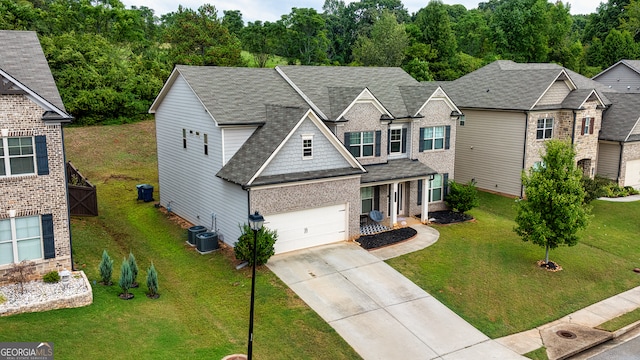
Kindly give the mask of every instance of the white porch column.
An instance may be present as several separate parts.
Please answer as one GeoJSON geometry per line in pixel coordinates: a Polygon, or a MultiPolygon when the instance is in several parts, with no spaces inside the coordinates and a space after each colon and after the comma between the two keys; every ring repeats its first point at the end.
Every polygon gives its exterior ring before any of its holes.
{"type": "Polygon", "coordinates": [[[390,216],[390,225],[393,227],[397,226],[397,214],[398,192],[398,184],[399,183],[395,182],[392,185],[392,191],[390,195],[391,204],[390,209],[391,207],[390,216]]]}
{"type": "Polygon", "coordinates": [[[425,178],[422,182],[422,186],[421,215],[421,222],[424,223],[428,223],[428,193],[430,189],[430,183],[429,178],[425,178]]]}

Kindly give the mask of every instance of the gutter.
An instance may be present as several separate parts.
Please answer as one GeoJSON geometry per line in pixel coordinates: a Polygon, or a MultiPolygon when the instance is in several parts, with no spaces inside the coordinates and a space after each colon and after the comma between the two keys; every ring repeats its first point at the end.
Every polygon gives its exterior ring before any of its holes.
{"type": "Polygon", "coordinates": [[[575,110],[573,110],[573,120],[572,131],[571,140],[571,144],[574,145],[575,141],[575,134],[577,114],[575,110]]]}

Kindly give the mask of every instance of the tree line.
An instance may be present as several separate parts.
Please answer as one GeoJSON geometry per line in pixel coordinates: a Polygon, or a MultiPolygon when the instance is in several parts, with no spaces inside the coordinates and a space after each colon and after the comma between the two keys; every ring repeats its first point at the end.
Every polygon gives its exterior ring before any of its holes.
{"type": "Polygon", "coordinates": [[[571,15],[569,5],[559,1],[552,3],[545,0],[491,0],[480,3],[477,9],[467,9],[462,5],[447,5],[438,0],[432,0],[415,14],[410,14],[400,0],[361,0],[346,4],[343,0],[326,0],[321,13],[311,8],[294,8],[275,22],[257,21],[245,23],[239,10],[219,12],[208,3],[195,10],[179,6],[176,11],[158,17],[151,8],[141,6],[128,9],[118,0],[0,0],[0,29],[37,31],[68,112],[75,116],[77,124],[117,123],[134,121],[143,117],[175,64],[266,67],[272,64],[275,58],[284,63],[305,65],[400,66],[419,81],[453,80],[498,59],[509,59],[519,62],[553,62],[590,77],[622,59],[637,59],[640,55],[640,0],[611,0],[601,3],[596,12],[588,15],[571,15]]]}

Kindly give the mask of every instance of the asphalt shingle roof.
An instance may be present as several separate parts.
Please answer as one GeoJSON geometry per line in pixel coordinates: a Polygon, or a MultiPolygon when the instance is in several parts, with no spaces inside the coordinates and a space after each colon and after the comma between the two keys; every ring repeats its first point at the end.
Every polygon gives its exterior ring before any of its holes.
{"type": "Polygon", "coordinates": [[[65,108],[36,33],[32,31],[22,31],[0,30],[0,68],[9,75],[56,107],[60,110],[65,111],[65,108]]]}
{"type": "Polygon", "coordinates": [[[399,88],[406,107],[411,115],[415,115],[434,92],[438,89],[439,85],[435,83],[421,83],[417,86],[402,86],[399,88]]]}
{"type": "Polygon", "coordinates": [[[267,118],[266,105],[273,105],[310,108],[305,101],[272,69],[241,68],[206,66],[195,66],[177,65],[176,69],[187,81],[200,100],[217,122],[221,125],[252,124],[266,122],[267,118]]]}
{"type": "Polygon", "coordinates": [[[451,82],[443,84],[443,87],[458,107],[467,108],[501,109],[506,110],[530,110],[549,87],[564,71],[579,89],[604,89],[604,86],[590,79],[555,64],[543,63],[518,63],[508,60],[499,60],[451,82]]]}
{"type": "Polygon", "coordinates": [[[364,166],[368,173],[362,175],[361,179],[361,183],[372,183],[412,178],[425,177],[432,174],[437,174],[437,172],[428,166],[416,160],[406,159],[399,159],[395,160],[389,160],[387,163],[364,166]]]}
{"type": "Polygon", "coordinates": [[[385,67],[340,67],[318,66],[282,66],[278,68],[329,118],[324,120],[340,120],[336,118],[345,109],[341,104],[349,103],[354,99],[339,99],[336,88],[343,88],[343,95],[348,98],[359,94],[366,87],[394,117],[407,117],[412,115],[405,105],[400,90],[401,86],[416,86],[420,84],[401,68],[385,67]]]}
{"type": "Polygon", "coordinates": [[[603,118],[601,131],[598,138],[602,140],[619,141],[640,141],[640,134],[634,134],[630,135],[635,126],[640,126],[640,94],[636,93],[609,93],[608,96],[612,103],[610,107],[605,112],[603,118]]]}

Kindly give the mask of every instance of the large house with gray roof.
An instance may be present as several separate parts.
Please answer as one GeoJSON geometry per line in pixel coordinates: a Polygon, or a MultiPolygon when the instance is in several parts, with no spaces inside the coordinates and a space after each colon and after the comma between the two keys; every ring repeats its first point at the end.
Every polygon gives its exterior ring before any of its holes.
{"type": "Polygon", "coordinates": [[[455,121],[460,112],[442,88],[434,84],[421,84],[399,68],[284,66],[270,69],[180,66],[175,68],[150,109],[156,118],[160,203],[193,224],[202,225],[218,232],[219,238],[231,245],[235,243],[249,214],[258,211],[265,217],[265,226],[278,231],[277,253],[355,238],[361,236],[361,229],[372,221],[367,215],[374,209],[383,214],[385,224],[391,226],[401,223],[405,216],[418,216],[426,223],[429,211],[445,209],[444,198],[448,179],[453,179],[456,137],[455,121]]]}
{"type": "Polygon", "coordinates": [[[35,32],[17,31],[0,31],[0,141],[0,283],[7,280],[4,273],[15,264],[25,260],[35,262],[36,276],[53,270],[72,269],[71,246],[62,126],[73,119],[67,114],[37,36],[35,32]]]}
{"type": "Polygon", "coordinates": [[[598,161],[598,136],[602,123],[603,111],[610,102],[604,94],[605,86],[556,64],[522,64],[506,60],[499,60],[442,86],[465,115],[458,121],[455,166],[456,180],[460,182],[475,181],[479,188],[513,196],[524,196],[521,180],[521,173],[540,164],[545,141],[549,139],[566,139],[573,144],[577,153],[576,162],[586,176],[594,177],[598,161]]]}
{"type": "Polygon", "coordinates": [[[640,93],[640,60],[627,60],[623,59],[593,77],[592,79],[604,85],[612,91],[624,93],[640,93]]]}

